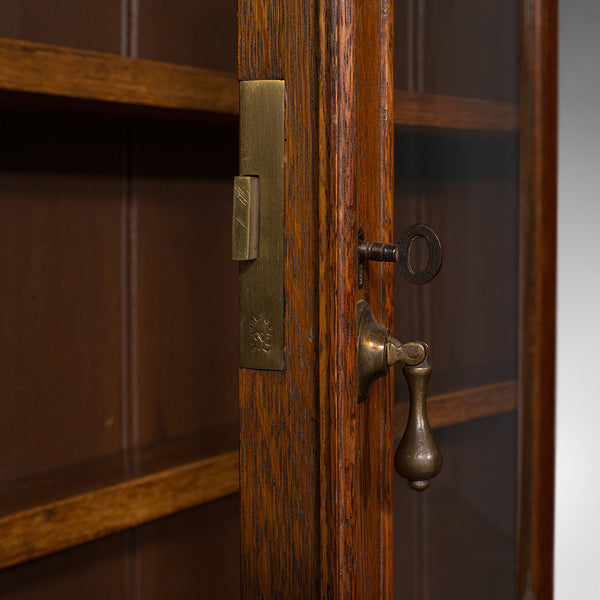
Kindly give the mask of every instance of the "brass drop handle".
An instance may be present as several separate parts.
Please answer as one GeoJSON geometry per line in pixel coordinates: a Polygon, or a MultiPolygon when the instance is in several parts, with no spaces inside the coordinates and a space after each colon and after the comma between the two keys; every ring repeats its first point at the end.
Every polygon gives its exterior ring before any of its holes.
{"type": "Polygon", "coordinates": [[[432,370],[429,361],[429,349],[426,344],[422,344],[425,349],[425,359],[417,365],[404,365],[403,372],[408,385],[410,402],[408,421],[403,435],[396,451],[394,463],[397,472],[408,481],[409,486],[416,490],[422,490],[428,487],[430,479],[436,476],[442,468],[442,455],[429,425],[426,407],[427,384],[432,370]]]}
{"type": "Polygon", "coordinates": [[[422,490],[428,487],[429,480],[440,472],[442,465],[442,456],[428,422],[426,408],[426,397],[427,385],[431,371],[428,346],[422,342],[412,342],[403,344],[391,336],[390,330],[381,326],[376,320],[370,307],[366,301],[360,301],[358,305],[358,397],[359,403],[366,400],[375,381],[380,377],[387,374],[391,366],[401,362],[404,366],[403,371],[409,389],[410,407],[407,425],[395,455],[395,467],[397,472],[408,480],[408,484],[415,490],[422,490]]]}

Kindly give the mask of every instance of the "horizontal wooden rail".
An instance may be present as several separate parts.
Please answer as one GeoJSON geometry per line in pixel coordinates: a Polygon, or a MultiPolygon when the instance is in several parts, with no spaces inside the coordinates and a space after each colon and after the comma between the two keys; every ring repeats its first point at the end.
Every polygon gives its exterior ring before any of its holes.
{"type": "MultiPolygon", "coordinates": [[[[121,105],[180,111],[184,113],[205,112],[224,115],[236,115],[239,109],[237,76],[232,73],[142,59],[131,59],[113,54],[0,38],[0,90],[11,93],[32,94],[64,99],[96,101],[121,105]]],[[[394,96],[394,122],[398,125],[497,131],[518,131],[518,107],[510,103],[432,94],[419,94],[396,90],[394,96]]]]}
{"type": "Polygon", "coordinates": [[[475,130],[498,131],[518,131],[519,113],[517,104],[510,103],[433,94],[421,94],[395,90],[394,97],[394,123],[400,125],[475,130]]]}
{"type": "MultiPolygon", "coordinates": [[[[493,384],[430,397],[427,402],[429,423],[434,429],[462,423],[481,418],[500,414],[517,409],[517,381],[511,381],[493,384]]],[[[405,429],[409,408],[407,401],[396,406],[394,410],[394,437],[399,438],[405,429]]]]}
{"type": "Polygon", "coordinates": [[[0,519],[0,568],[9,566],[115,533],[237,492],[239,485],[239,463],[238,452],[234,451],[193,462],[96,490],[83,493],[21,511],[6,515],[0,519]]]}
{"type": "Polygon", "coordinates": [[[55,96],[64,98],[88,100],[184,111],[201,111],[232,115],[238,113],[238,78],[232,73],[147,60],[121,57],[117,55],[0,38],[0,90],[55,96]]]}

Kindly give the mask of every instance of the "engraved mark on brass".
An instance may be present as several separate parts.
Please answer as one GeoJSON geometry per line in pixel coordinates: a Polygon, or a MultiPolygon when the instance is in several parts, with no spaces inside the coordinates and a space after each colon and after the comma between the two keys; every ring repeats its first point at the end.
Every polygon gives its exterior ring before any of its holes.
{"type": "Polygon", "coordinates": [[[244,368],[272,370],[282,370],[284,366],[284,265],[283,261],[285,204],[284,199],[285,86],[283,80],[257,80],[240,82],[240,126],[239,141],[240,169],[240,190],[235,192],[238,214],[234,214],[233,229],[238,228],[242,249],[239,254],[242,258],[239,263],[240,307],[240,365],[244,368]],[[250,231],[256,226],[257,252],[253,254],[250,231]]]}
{"type": "Polygon", "coordinates": [[[258,177],[240,176],[234,178],[232,237],[232,260],[249,260],[257,258],[259,250],[259,181],[258,177]]]}
{"type": "Polygon", "coordinates": [[[250,320],[248,330],[250,338],[250,345],[253,351],[265,352],[265,353],[270,351],[272,346],[273,338],[271,321],[264,315],[263,314],[254,317],[250,320]]]}

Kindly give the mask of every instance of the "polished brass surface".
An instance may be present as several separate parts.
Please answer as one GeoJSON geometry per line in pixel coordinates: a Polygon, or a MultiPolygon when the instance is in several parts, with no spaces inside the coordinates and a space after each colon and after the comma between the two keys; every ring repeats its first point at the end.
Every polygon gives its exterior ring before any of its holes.
{"type": "Polygon", "coordinates": [[[403,372],[408,384],[410,400],[410,409],[408,422],[403,436],[396,452],[395,463],[397,472],[408,480],[409,485],[415,490],[422,490],[428,487],[428,480],[438,474],[442,465],[442,456],[429,426],[426,411],[426,389],[431,370],[429,362],[429,347],[422,342],[411,342],[403,344],[391,336],[390,330],[380,325],[376,320],[368,303],[362,300],[358,304],[358,338],[357,345],[358,379],[358,401],[363,402],[367,399],[374,382],[388,373],[391,366],[401,362],[404,366],[403,372]]]}
{"type": "Polygon", "coordinates": [[[259,177],[245,176],[239,176],[234,179],[232,234],[232,260],[249,260],[257,258],[258,254],[259,230],[259,177]]]}
{"type": "Polygon", "coordinates": [[[257,80],[240,82],[240,130],[239,135],[240,175],[258,178],[260,193],[258,228],[258,256],[253,260],[244,260],[239,263],[240,303],[240,367],[281,371],[284,367],[283,347],[284,309],[283,264],[284,187],[284,117],[285,105],[284,82],[280,80],[257,80]]]}
{"type": "Polygon", "coordinates": [[[424,360],[426,351],[425,345],[419,342],[412,342],[403,344],[391,336],[390,330],[381,326],[376,320],[370,307],[366,301],[360,301],[358,305],[358,343],[357,347],[358,355],[358,396],[359,402],[365,401],[370,393],[373,383],[379,378],[387,374],[390,367],[399,362],[406,364],[417,364],[424,360]]]}
{"type": "Polygon", "coordinates": [[[418,365],[407,365],[402,369],[408,385],[410,398],[409,415],[405,431],[397,448],[394,461],[396,470],[400,475],[408,480],[409,486],[416,490],[422,490],[428,487],[430,479],[436,476],[442,468],[442,456],[428,422],[426,407],[426,397],[427,385],[431,372],[431,367],[428,360],[429,352],[427,348],[425,359],[418,365]]]}

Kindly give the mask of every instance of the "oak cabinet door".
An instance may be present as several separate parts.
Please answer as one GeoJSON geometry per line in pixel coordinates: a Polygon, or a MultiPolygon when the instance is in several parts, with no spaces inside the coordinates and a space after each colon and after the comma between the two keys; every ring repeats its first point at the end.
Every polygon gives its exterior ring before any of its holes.
{"type": "MultiPolygon", "coordinates": [[[[555,162],[556,2],[385,2],[330,2],[317,3],[239,2],[240,79],[283,79],[286,91],[285,294],[284,371],[240,370],[242,588],[244,597],[433,598],[551,598],[552,554],[555,162]],[[358,402],[358,303],[368,301],[376,319],[402,341],[423,340],[430,345],[433,370],[429,390],[429,417],[444,457],[443,471],[423,493],[411,490],[393,472],[394,451],[408,419],[407,387],[400,373],[377,381],[365,402],[358,402]],[[440,237],[445,258],[439,276],[421,286],[404,280],[398,265],[359,259],[358,240],[394,243],[406,228],[417,223],[427,223],[440,237]]],[[[427,268],[427,247],[418,236],[409,251],[413,272],[427,268]]]]}

